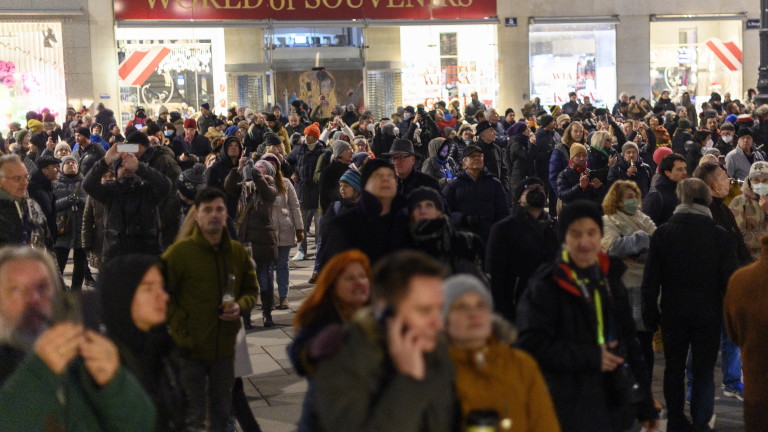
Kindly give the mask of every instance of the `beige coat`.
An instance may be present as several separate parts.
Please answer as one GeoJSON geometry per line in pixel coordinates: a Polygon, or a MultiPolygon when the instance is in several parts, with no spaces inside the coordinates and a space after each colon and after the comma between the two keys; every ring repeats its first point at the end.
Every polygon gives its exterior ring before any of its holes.
{"type": "Polygon", "coordinates": [[[303,230],[303,221],[296,192],[291,182],[288,179],[282,178],[286,188],[286,193],[278,193],[271,209],[273,223],[278,227],[277,238],[278,246],[296,246],[296,230],[303,230]]]}
{"type": "MultiPolygon", "coordinates": [[[[641,315],[641,287],[645,265],[645,257],[647,253],[647,243],[644,250],[635,250],[633,254],[615,253],[618,242],[622,240],[627,241],[628,237],[637,231],[645,231],[650,237],[656,229],[654,222],[646,215],[638,210],[636,214],[631,216],[621,211],[611,215],[603,215],[603,222],[604,228],[603,232],[602,247],[603,252],[616,256],[622,259],[627,268],[622,277],[622,281],[627,289],[635,323],[639,330],[645,330],[641,315]]],[[[626,251],[628,247],[619,248],[626,251]]],[[[630,244],[629,250],[633,248],[630,244]]]]}

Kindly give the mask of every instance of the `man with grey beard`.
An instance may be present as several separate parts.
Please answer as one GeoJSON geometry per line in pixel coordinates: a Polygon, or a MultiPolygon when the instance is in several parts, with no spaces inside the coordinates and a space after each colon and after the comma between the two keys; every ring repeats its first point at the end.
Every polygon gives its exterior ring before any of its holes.
{"type": "Polygon", "coordinates": [[[155,407],[136,379],[120,365],[117,347],[110,340],[96,332],[84,329],[82,324],[66,320],[52,324],[54,292],[60,292],[58,272],[51,256],[43,250],[29,247],[5,247],[0,250],[0,414],[2,430],[49,431],[152,431],[155,424],[155,407]]]}

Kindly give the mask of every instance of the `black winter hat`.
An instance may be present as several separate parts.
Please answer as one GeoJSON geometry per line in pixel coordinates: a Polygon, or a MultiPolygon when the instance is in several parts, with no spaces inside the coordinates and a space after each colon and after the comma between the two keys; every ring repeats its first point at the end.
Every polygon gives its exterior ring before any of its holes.
{"type": "Polygon", "coordinates": [[[545,184],[540,178],[536,177],[527,177],[519,184],[515,192],[515,202],[519,201],[522,194],[527,188],[535,184],[542,185],[540,186],[545,186],[545,184]]]}
{"type": "Polygon", "coordinates": [[[206,183],[205,175],[204,175],[206,167],[200,163],[196,163],[193,167],[182,172],[176,180],[176,187],[180,194],[191,201],[193,201],[198,191],[205,187],[206,183]]]}
{"type": "Polygon", "coordinates": [[[476,145],[467,145],[463,150],[461,156],[462,161],[473,153],[478,152],[482,153],[482,149],[478,146],[476,145]]]}
{"type": "Polygon", "coordinates": [[[540,123],[540,127],[543,128],[547,126],[555,120],[553,116],[548,114],[544,115],[542,115],[539,122],[540,123]]]}
{"type": "Polygon", "coordinates": [[[376,158],[372,159],[368,159],[363,166],[361,170],[361,187],[364,189],[367,181],[374,171],[380,168],[388,168],[394,172],[394,166],[390,162],[383,158],[376,158]]]}
{"type": "Polygon", "coordinates": [[[61,160],[49,155],[38,157],[35,163],[38,169],[43,169],[51,165],[57,165],[61,164],[61,160]]]}
{"type": "Polygon", "coordinates": [[[147,135],[139,131],[134,131],[127,135],[126,140],[127,143],[143,145],[142,146],[148,149],[149,145],[149,140],[147,135]]]}
{"type": "Polygon", "coordinates": [[[409,212],[413,211],[414,207],[421,201],[432,201],[442,214],[444,211],[444,199],[440,193],[431,187],[422,186],[413,190],[407,197],[409,212]]]}
{"type": "Polygon", "coordinates": [[[269,132],[264,134],[264,142],[265,146],[275,145],[279,145],[282,144],[282,140],[275,134],[269,132]]]}
{"type": "Polygon", "coordinates": [[[476,125],[476,129],[475,131],[476,135],[480,135],[481,133],[487,129],[493,128],[489,121],[485,120],[480,122],[476,125]]]}
{"type": "Polygon", "coordinates": [[[91,136],[91,133],[89,129],[85,127],[80,127],[75,131],[76,133],[88,138],[91,136]]]}
{"type": "Polygon", "coordinates": [[[585,200],[577,200],[563,206],[562,210],[558,216],[558,233],[561,241],[565,241],[565,236],[570,225],[578,219],[587,218],[593,219],[603,233],[603,219],[602,221],[603,212],[601,206],[594,202],[585,200]]]}

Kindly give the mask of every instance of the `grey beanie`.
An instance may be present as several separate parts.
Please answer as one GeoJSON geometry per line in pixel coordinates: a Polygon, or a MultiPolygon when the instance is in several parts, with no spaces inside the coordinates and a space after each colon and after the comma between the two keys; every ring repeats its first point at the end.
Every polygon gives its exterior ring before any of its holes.
{"type": "Polygon", "coordinates": [[[276,176],[276,171],[273,165],[269,161],[265,160],[259,160],[254,163],[254,167],[253,168],[254,170],[259,169],[257,165],[263,165],[268,168],[267,169],[268,173],[266,174],[272,177],[276,176]]]}
{"type": "Polygon", "coordinates": [[[639,154],[639,147],[635,143],[631,141],[627,141],[622,147],[621,152],[622,150],[622,156],[628,149],[633,148],[634,148],[637,153],[639,154]]]}
{"type": "Polygon", "coordinates": [[[75,160],[73,161],[77,162],[77,159],[74,157],[70,155],[68,155],[61,158],[61,165],[63,166],[66,162],[70,160],[75,160]]]}
{"type": "Polygon", "coordinates": [[[457,274],[445,280],[443,286],[444,297],[443,310],[443,318],[445,319],[454,303],[462,296],[467,293],[472,292],[476,293],[482,296],[488,303],[489,308],[493,311],[493,300],[491,296],[490,291],[482,281],[474,275],[468,274],[457,274]]]}
{"type": "Polygon", "coordinates": [[[333,142],[331,146],[332,150],[332,160],[336,160],[343,151],[349,148],[351,148],[351,145],[345,141],[339,140],[337,140],[333,142]]]}

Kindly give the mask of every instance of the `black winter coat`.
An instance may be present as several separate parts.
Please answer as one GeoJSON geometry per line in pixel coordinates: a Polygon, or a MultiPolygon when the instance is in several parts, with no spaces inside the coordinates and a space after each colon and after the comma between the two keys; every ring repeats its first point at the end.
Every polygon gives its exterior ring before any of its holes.
{"type": "Polygon", "coordinates": [[[740,267],[747,265],[753,262],[751,254],[744,241],[743,235],[738,226],[733,213],[728,206],[724,203],[723,198],[712,197],[712,202],[709,207],[713,217],[717,224],[725,229],[731,236],[734,240],[736,245],[736,253],[738,265],[740,267]]]}
{"type": "MultiPolygon", "coordinates": [[[[692,134],[686,131],[682,131],[673,135],[672,140],[672,145],[671,147],[674,153],[685,155],[686,152],[685,147],[685,143],[689,141],[693,141],[693,137],[692,134]]],[[[721,153],[726,155],[727,153],[721,153]]]]}
{"type": "Polygon", "coordinates": [[[664,174],[660,174],[653,190],[648,195],[643,198],[643,202],[642,211],[651,218],[658,228],[671,217],[678,202],[678,198],[676,194],[676,189],[677,183],[673,182],[664,174]]]}
{"type": "Polygon", "coordinates": [[[131,182],[119,180],[101,185],[101,177],[109,168],[102,160],[85,177],[83,188],[92,198],[104,204],[107,211],[104,243],[104,261],[121,254],[134,253],[160,254],[160,234],[159,205],[170,191],[171,183],[165,175],[141,162],[135,174],[138,178],[131,182]]]}
{"type": "Polygon", "coordinates": [[[481,140],[478,140],[475,144],[482,150],[484,158],[484,165],[487,170],[504,184],[507,182],[507,169],[504,164],[504,157],[502,148],[495,143],[487,144],[481,140]]]}
{"type": "Polygon", "coordinates": [[[295,184],[301,208],[307,210],[317,209],[319,202],[319,185],[314,182],[313,178],[317,162],[324,151],[324,144],[320,141],[312,151],[306,144],[294,147],[290,153],[286,156],[285,161],[290,164],[299,180],[295,184]]]}
{"type": "Polygon", "coordinates": [[[404,179],[397,178],[398,188],[399,193],[406,198],[415,189],[419,187],[429,187],[439,192],[441,191],[438,181],[433,177],[427,174],[417,171],[415,165],[414,168],[410,175],[404,179]]]}
{"type": "Polygon", "coordinates": [[[609,157],[616,152],[612,149],[608,150],[604,153],[590,146],[588,150],[589,158],[588,166],[591,172],[604,184],[608,184],[609,161],[609,157]]]}
{"type": "Polygon", "coordinates": [[[85,176],[96,164],[99,161],[103,158],[106,152],[100,144],[91,143],[86,150],[80,147],[71,154],[78,162],[78,172],[85,176]]]}
{"type": "MultiPolygon", "coordinates": [[[[184,133],[175,137],[171,144],[171,147],[176,157],[177,162],[182,154],[193,155],[197,156],[201,163],[207,155],[212,152],[211,144],[208,138],[196,132],[194,137],[191,143],[186,143],[184,133]]],[[[185,162],[179,162],[182,170],[186,170],[194,165],[194,161],[189,161],[185,162]]]]}
{"type": "MultiPolygon", "coordinates": [[[[238,161],[233,163],[231,159],[227,156],[225,147],[221,145],[221,149],[217,161],[208,169],[207,184],[210,187],[214,187],[226,193],[224,186],[224,182],[226,178],[232,170],[238,167],[240,155],[237,159],[238,161]]],[[[232,217],[236,216],[239,196],[228,194],[226,202],[228,214],[232,217]]]]}
{"type": "Polygon", "coordinates": [[[519,184],[527,177],[537,175],[534,157],[536,150],[535,148],[539,145],[538,141],[534,144],[529,143],[529,138],[524,135],[515,135],[510,138],[508,147],[505,153],[506,158],[505,163],[509,172],[508,179],[508,190],[515,192],[519,184]]]}
{"type": "Polygon", "coordinates": [[[442,216],[437,219],[412,222],[409,227],[411,238],[411,244],[413,248],[424,252],[448,266],[451,270],[451,274],[465,273],[474,275],[483,280],[487,280],[483,264],[484,246],[480,237],[473,233],[456,231],[447,216],[442,216]]]}
{"type": "Polygon", "coordinates": [[[557,182],[557,193],[558,197],[565,205],[573,201],[582,199],[592,201],[600,204],[607,189],[605,183],[599,188],[595,188],[588,184],[587,189],[582,189],[579,184],[580,175],[576,170],[569,166],[558,175],[557,182]]]}
{"type": "Polygon", "coordinates": [[[544,211],[535,221],[528,212],[519,206],[515,206],[512,214],[493,225],[488,242],[486,257],[486,271],[491,279],[491,292],[493,297],[495,310],[511,322],[515,322],[515,310],[520,298],[528,285],[529,278],[542,264],[551,263],[560,247],[555,224],[544,211]]]}
{"type": "Polygon", "coordinates": [[[492,225],[510,214],[505,189],[499,180],[485,169],[480,174],[476,180],[465,171],[460,172],[454,181],[448,183],[443,190],[443,195],[446,201],[454,227],[470,231],[480,236],[484,243],[487,242],[492,225]]]}
{"type": "Polygon", "coordinates": [[[721,321],[723,316],[722,301],[730,276],[737,268],[735,240],[710,217],[701,214],[679,213],[673,215],[666,224],[659,226],[652,236],[642,284],[642,315],[647,328],[655,328],[660,322],[663,327],[665,315],[674,316],[676,320],[682,319],[701,323],[721,321]],[[661,291],[660,310],[658,299],[661,291]]]}
{"type": "Polygon", "coordinates": [[[41,170],[36,168],[31,174],[28,189],[28,194],[30,198],[37,202],[45,216],[48,227],[54,241],[57,237],[56,218],[57,213],[54,192],[54,187],[52,181],[46,177],[41,170]]]}
{"type": "Polygon", "coordinates": [[[650,166],[644,162],[640,157],[635,165],[637,171],[635,175],[630,177],[626,174],[631,165],[622,157],[620,157],[615,165],[609,169],[608,178],[608,189],[616,180],[626,180],[635,182],[641,191],[642,197],[646,197],[649,192],[652,175],[650,166]]]}
{"type": "MultiPolygon", "coordinates": [[[[557,143],[555,140],[555,130],[550,131],[540,128],[535,132],[536,144],[531,150],[532,157],[534,165],[534,169],[535,175],[546,182],[548,178],[549,168],[549,161],[552,153],[557,143]]],[[[510,190],[514,193],[516,191],[510,190]]]]}
{"type": "Polygon", "coordinates": [[[322,171],[320,176],[319,189],[320,208],[324,211],[328,209],[332,202],[340,200],[339,189],[339,180],[344,173],[349,169],[349,166],[341,163],[338,159],[330,162],[322,171]]]}
{"type": "Polygon", "coordinates": [[[321,235],[323,242],[320,259],[324,263],[336,254],[351,249],[360,249],[369,257],[372,265],[384,256],[392,252],[408,247],[408,218],[403,211],[407,204],[401,196],[396,196],[389,213],[381,216],[381,205],[377,198],[363,190],[360,201],[354,208],[330,220],[321,235]]]}
{"type": "Polygon", "coordinates": [[[601,372],[601,348],[597,340],[597,319],[592,295],[587,299],[575,284],[561,277],[556,280],[560,260],[540,267],[532,277],[518,307],[516,324],[520,334],[518,345],[536,359],[548,384],[560,423],[564,432],[621,431],[628,429],[627,425],[618,426],[617,420],[628,421],[634,416],[646,421],[657,417],[653,407],[648,378],[644,365],[626,289],[621,280],[625,267],[619,259],[611,258],[607,272],[608,290],[605,285],[600,287],[606,325],[614,334],[645,394],[644,400],[639,406],[625,407],[623,411],[614,406],[608,373],[601,372]]]}
{"type": "Polygon", "coordinates": [[[56,202],[57,219],[61,220],[63,231],[58,233],[55,243],[55,247],[70,249],[78,249],[82,247],[82,221],[87,195],[82,188],[83,176],[79,174],[72,176],[65,175],[60,173],[54,194],[56,202]]]}

